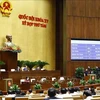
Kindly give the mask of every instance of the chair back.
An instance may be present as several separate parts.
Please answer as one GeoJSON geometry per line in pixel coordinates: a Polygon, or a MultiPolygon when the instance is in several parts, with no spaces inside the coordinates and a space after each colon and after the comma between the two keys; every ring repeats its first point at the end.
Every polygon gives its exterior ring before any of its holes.
{"type": "Polygon", "coordinates": [[[28,97],[16,97],[15,100],[28,100],[28,97]]]}
{"type": "Polygon", "coordinates": [[[42,97],[35,97],[37,98],[33,97],[35,98],[30,98],[27,100],[44,100],[46,98],[42,97]]]}
{"type": "Polygon", "coordinates": [[[13,97],[5,97],[5,100],[12,100],[13,97]]]}
{"type": "Polygon", "coordinates": [[[2,96],[0,96],[0,100],[2,100],[2,96]]]}
{"type": "Polygon", "coordinates": [[[98,98],[91,98],[91,100],[100,100],[100,97],[96,97],[98,98]]]}

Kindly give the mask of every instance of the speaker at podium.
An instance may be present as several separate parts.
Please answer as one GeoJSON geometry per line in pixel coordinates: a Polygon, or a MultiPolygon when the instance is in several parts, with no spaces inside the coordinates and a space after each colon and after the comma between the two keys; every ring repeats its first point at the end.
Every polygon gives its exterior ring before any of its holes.
{"type": "Polygon", "coordinates": [[[84,78],[86,81],[90,79],[93,80],[97,79],[96,78],[96,74],[89,74],[86,76],[84,76],[84,78]]]}
{"type": "Polygon", "coordinates": [[[9,88],[13,83],[13,82],[12,78],[5,78],[7,79],[3,79],[4,83],[4,90],[7,91],[9,90],[9,88]]]}
{"type": "Polygon", "coordinates": [[[97,78],[96,75],[97,74],[89,74],[91,80],[95,80],[97,78]]]}

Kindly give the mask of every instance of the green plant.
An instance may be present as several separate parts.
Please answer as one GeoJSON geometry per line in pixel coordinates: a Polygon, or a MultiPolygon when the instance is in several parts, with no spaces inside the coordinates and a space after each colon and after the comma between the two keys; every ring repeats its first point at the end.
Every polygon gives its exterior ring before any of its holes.
{"type": "Polygon", "coordinates": [[[37,60],[39,61],[35,61],[36,68],[37,67],[43,68],[43,66],[48,65],[49,65],[49,63],[45,61],[37,60]]]}
{"type": "Polygon", "coordinates": [[[41,85],[42,84],[37,84],[37,82],[34,86],[34,89],[37,90],[42,88],[41,85]]]}
{"type": "Polygon", "coordinates": [[[87,83],[90,84],[95,84],[96,82],[96,80],[89,79],[88,81],[87,79],[87,83]]]}
{"type": "Polygon", "coordinates": [[[1,61],[0,62],[0,66],[5,65],[5,62],[1,61]]]}
{"type": "Polygon", "coordinates": [[[13,91],[16,91],[20,89],[20,87],[16,84],[12,84],[14,85],[11,85],[9,89],[13,91]]]}
{"type": "Polygon", "coordinates": [[[17,62],[17,66],[22,67],[23,66],[27,66],[31,69],[30,70],[36,65],[35,62],[30,61],[26,60],[27,61],[22,60],[18,60],[17,62]]]}
{"type": "Polygon", "coordinates": [[[67,82],[67,84],[68,87],[73,87],[74,85],[75,84],[71,81],[67,82]]]}
{"type": "Polygon", "coordinates": [[[24,60],[18,60],[17,62],[17,66],[19,66],[21,68],[23,66],[24,60]]]}
{"type": "Polygon", "coordinates": [[[29,62],[29,65],[27,65],[30,69],[30,70],[35,66],[35,62],[29,62]]]}
{"type": "Polygon", "coordinates": [[[91,68],[91,71],[94,73],[92,74],[96,74],[96,68],[91,68]]]}
{"type": "Polygon", "coordinates": [[[54,88],[60,88],[60,84],[58,82],[54,82],[56,83],[52,84],[54,88]]]}
{"type": "Polygon", "coordinates": [[[75,76],[78,78],[82,79],[84,76],[84,68],[83,67],[79,67],[77,68],[76,68],[75,72],[75,76]]]}
{"type": "Polygon", "coordinates": [[[5,63],[6,62],[0,61],[0,69],[3,68],[5,67],[2,65],[5,65],[5,63]]]}
{"type": "Polygon", "coordinates": [[[96,84],[97,83],[100,83],[100,79],[95,79],[96,84]]]}
{"type": "Polygon", "coordinates": [[[85,85],[86,83],[87,82],[83,79],[81,79],[80,82],[81,85],[85,85]]]}
{"type": "Polygon", "coordinates": [[[91,68],[93,74],[96,74],[96,77],[99,78],[99,68],[97,66],[93,68],[91,68]]]}
{"type": "Polygon", "coordinates": [[[27,61],[24,61],[22,66],[27,66],[31,69],[30,70],[35,66],[35,62],[30,61],[26,60],[27,61]]]}

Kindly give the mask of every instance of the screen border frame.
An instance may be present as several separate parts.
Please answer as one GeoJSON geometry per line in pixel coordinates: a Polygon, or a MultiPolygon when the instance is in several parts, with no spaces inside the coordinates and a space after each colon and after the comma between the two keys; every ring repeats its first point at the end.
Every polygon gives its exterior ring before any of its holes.
{"type": "Polygon", "coordinates": [[[83,40],[90,41],[100,41],[100,39],[96,39],[86,38],[71,38],[70,43],[70,60],[73,61],[100,61],[100,59],[71,59],[71,40],[82,40],[85,41],[83,40]]]}

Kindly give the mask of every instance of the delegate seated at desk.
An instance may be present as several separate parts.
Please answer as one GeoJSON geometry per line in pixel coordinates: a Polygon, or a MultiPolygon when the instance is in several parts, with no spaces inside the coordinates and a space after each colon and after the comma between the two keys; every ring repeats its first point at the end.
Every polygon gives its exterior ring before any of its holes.
{"type": "Polygon", "coordinates": [[[30,78],[28,77],[25,78],[25,83],[29,83],[30,82],[30,78]]]}

